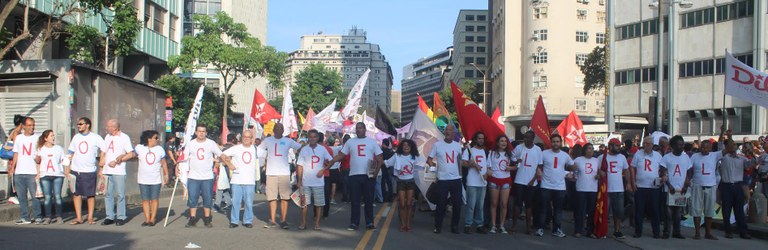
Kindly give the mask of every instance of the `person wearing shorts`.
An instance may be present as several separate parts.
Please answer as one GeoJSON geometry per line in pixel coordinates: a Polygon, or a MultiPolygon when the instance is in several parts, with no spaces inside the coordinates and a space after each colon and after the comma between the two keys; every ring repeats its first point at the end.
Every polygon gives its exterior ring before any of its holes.
{"type": "Polygon", "coordinates": [[[715,215],[716,198],[717,188],[717,177],[716,179],[717,164],[722,158],[721,151],[711,152],[712,148],[712,142],[708,140],[702,140],[700,147],[700,152],[692,155],[691,159],[693,172],[691,192],[691,210],[690,212],[693,217],[695,229],[694,239],[701,239],[701,218],[704,217],[705,235],[705,239],[718,240],[711,232],[712,226],[712,219],[715,215]]]}
{"type": "Polygon", "coordinates": [[[82,196],[87,197],[88,220],[88,224],[94,224],[96,223],[93,217],[95,202],[97,175],[101,175],[101,169],[97,167],[97,158],[99,151],[106,151],[105,141],[100,136],[95,133],[91,133],[91,128],[92,124],[89,118],[83,117],[78,120],[77,125],[78,133],[72,139],[68,148],[71,161],[69,169],[72,176],[75,176],[75,188],[73,196],[73,200],[76,218],[69,224],[74,225],[83,223],[81,212],[82,210],[82,196]]]}
{"type": "Polygon", "coordinates": [[[184,149],[185,161],[188,161],[189,169],[187,176],[188,199],[187,204],[189,208],[189,220],[185,227],[190,228],[195,227],[199,219],[197,215],[198,202],[202,195],[203,210],[204,214],[203,220],[205,227],[212,228],[212,220],[211,211],[213,203],[213,194],[214,174],[213,169],[214,163],[214,157],[220,157],[225,161],[229,159],[226,155],[222,155],[222,152],[214,141],[206,138],[207,134],[207,127],[199,123],[195,132],[196,138],[188,142],[184,149]]]}
{"type": "Polygon", "coordinates": [[[309,144],[301,149],[297,160],[297,164],[298,186],[301,188],[306,204],[302,204],[302,220],[301,224],[298,228],[302,230],[306,229],[306,219],[309,204],[313,204],[315,209],[315,221],[314,230],[320,230],[321,209],[326,206],[324,174],[330,166],[328,163],[332,158],[327,149],[323,146],[318,144],[320,136],[317,130],[308,130],[309,144]]]}
{"type": "Polygon", "coordinates": [[[157,217],[157,211],[159,204],[159,194],[161,185],[169,182],[169,168],[167,162],[166,150],[159,144],[159,132],[152,130],[143,131],[140,138],[140,143],[134,147],[134,154],[124,157],[122,161],[128,160],[132,155],[136,155],[138,161],[137,182],[139,185],[142,201],[142,209],[144,214],[145,220],[141,225],[143,227],[150,227],[155,225],[157,217]]]}
{"type": "Polygon", "coordinates": [[[400,232],[406,232],[411,230],[411,226],[413,211],[413,203],[416,186],[413,173],[416,166],[425,166],[425,159],[418,154],[415,143],[412,140],[406,139],[401,142],[396,151],[395,155],[386,160],[385,164],[394,170],[397,180],[396,188],[399,201],[399,206],[400,232]]]}
{"type": "Polygon", "coordinates": [[[608,166],[601,166],[601,174],[607,175],[607,187],[609,206],[610,211],[613,213],[614,227],[614,231],[613,236],[618,239],[624,239],[625,237],[621,230],[622,226],[622,221],[624,217],[624,191],[636,186],[631,184],[628,173],[629,165],[625,156],[619,153],[619,148],[622,146],[620,140],[614,138],[609,141],[609,152],[604,161],[608,166]]]}
{"type": "MultiPolygon", "coordinates": [[[[511,170],[516,172],[514,180],[516,200],[512,218],[518,218],[522,209],[525,209],[526,233],[530,235],[533,231],[533,219],[534,197],[537,192],[537,168],[542,164],[542,149],[533,143],[535,136],[534,131],[527,131],[524,136],[524,144],[514,148],[512,155],[512,160],[513,164],[511,170]]],[[[512,230],[516,230],[518,219],[512,220],[512,230]]]]}
{"type": "Polygon", "coordinates": [[[504,225],[507,215],[507,208],[510,195],[512,181],[510,171],[510,165],[512,154],[508,137],[502,133],[496,139],[496,145],[495,149],[491,150],[488,155],[488,167],[491,176],[488,179],[488,188],[490,192],[490,228],[489,233],[494,234],[498,232],[504,234],[508,233],[504,225]],[[499,221],[499,228],[495,227],[499,221]]]}
{"type": "Polygon", "coordinates": [[[290,180],[291,171],[289,163],[289,149],[298,150],[302,145],[291,139],[283,136],[284,130],[283,124],[276,123],[273,130],[274,135],[264,139],[258,148],[267,151],[266,164],[266,195],[269,202],[270,220],[264,227],[269,228],[277,227],[276,219],[277,203],[278,198],[280,199],[281,217],[280,227],[287,230],[289,227],[286,221],[288,210],[288,201],[292,192],[290,180]]]}

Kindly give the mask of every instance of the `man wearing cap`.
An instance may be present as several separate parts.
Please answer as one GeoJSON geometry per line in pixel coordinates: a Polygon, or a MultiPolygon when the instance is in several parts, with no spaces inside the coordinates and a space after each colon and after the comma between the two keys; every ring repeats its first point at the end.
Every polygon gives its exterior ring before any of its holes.
{"type": "Polygon", "coordinates": [[[601,167],[601,174],[607,175],[607,186],[609,206],[614,216],[614,232],[613,236],[618,239],[626,238],[621,231],[624,214],[624,190],[631,190],[629,177],[628,173],[629,165],[624,155],[618,153],[621,146],[620,140],[614,138],[609,141],[609,152],[604,161],[607,165],[601,167]]]}

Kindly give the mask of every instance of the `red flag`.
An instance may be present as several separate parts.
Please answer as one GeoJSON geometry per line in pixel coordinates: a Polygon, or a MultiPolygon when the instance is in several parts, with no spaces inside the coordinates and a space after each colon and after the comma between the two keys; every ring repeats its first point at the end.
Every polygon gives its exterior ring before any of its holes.
{"type": "MultiPolygon", "coordinates": [[[[593,234],[599,238],[607,236],[608,232],[608,203],[607,180],[607,175],[601,175],[599,181],[598,191],[597,198],[597,202],[595,210],[595,216],[593,220],[594,224],[593,234]]],[[[606,171],[608,166],[607,160],[608,150],[606,149],[603,153],[603,157],[601,167],[601,171],[606,171]]]]}
{"type": "Polygon", "coordinates": [[[531,122],[530,127],[534,132],[543,142],[546,148],[550,148],[551,146],[550,138],[552,129],[551,131],[545,107],[541,96],[539,96],[537,103],[531,122]]]}
{"type": "Polygon", "coordinates": [[[257,89],[254,94],[250,116],[255,120],[262,124],[266,124],[268,122],[273,119],[281,119],[282,115],[275,110],[267,101],[261,93],[257,89]]]}
{"type": "Polygon", "coordinates": [[[503,133],[504,131],[505,133],[505,127],[501,116],[500,111],[498,107],[497,106],[491,118],[503,133]]]}
{"type": "Polygon", "coordinates": [[[454,103],[458,118],[459,124],[462,130],[462,134],[467,141],[471,140],[475,133],[481,131],[485,133],[486,137],[486,147],[491,148],[495,146],[495,141],[497,136],[504,134],[486,114],[480,109],[476,103],[463,93],[455,83],[451,80],[451,87],[454,103]]]}
{"type": "Polygon", "coordinates": [[[420,109],[434,122],[435,117],[434,116],[433,112],[426,103],[421,96],[417,93],[418,103],[419,109],[420,109]]]}
{"type": "Polygon", "coordinates": [[[564,121],[557,127],[558,134],[562,136],[564,141],[568,144],[569,147],[573,147],[575,144],[582,145],[582,146],[588,142],[585,135],[582,122],[573,110],[564,121]]]}
{"type": "Polygon", "coordinates": [[[316,115],[312,108],[309,108],[309,109],[305,118],[305,121],[302,127],[302,129],[303,131],[307,131],[311,130],[314,126],[314,118],[316,115]]]}

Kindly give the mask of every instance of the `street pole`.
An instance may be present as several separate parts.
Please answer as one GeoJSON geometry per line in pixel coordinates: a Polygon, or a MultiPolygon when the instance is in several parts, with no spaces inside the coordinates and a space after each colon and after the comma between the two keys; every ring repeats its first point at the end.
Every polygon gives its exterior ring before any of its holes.
{"type": "Polygon", "coordinates": [[[668,56],[668,90],[667,94],[668,98],[667,104],[668,108],[669,124],[667,133],[673,135],[678,134],[677,127],[677,113],[676,96],[678,72],[676,70],[678,65],[676,53],[677,47],[676,39],[677,33],[677,5],[681,1],[674,0],[669,2],[669,15],[668,56]]]}
{"type": "Polygon", "coordinates": [[[655,117],[655,130],[662,130],[663,114],[662,104],[663,88],[662,90],[663,82],[663,38],[663,2],[659,1],[658,8],[657,38],[657,65],[656,74],[657,72],[656,81],[656,94],[655,117]]]}
{"type": "Polygon", "coordinates": [[[482,92],[483,100],[483,109],[482,109],[484,113],[488,114],[487,110],[487,87],[486,76],[486,72],[482,70],[474,63],[470,63],[470,65],[474,67],[476,69],[482,74],[483,78],[483,94],[482,92]]]}
{"type": "Polygon", "coordinates": [[[612,34],[615,28],[614,15],[615,7],[615,0],[609,0],[607,3],[607,17],[608,23],[606,27],[606,36],[609,40],[607,45],[602,45],[606,47],[606,52],[608,69],[606,73],[606,81],[608,84],[607,99],[605,112],[607,117],[605,117],[608,127],[608,132],[615,132],[614,105],[614,86],[615,76],[614,57],[615,53],[611,50],[614,48],[615,40],[614,35],[612,34]]]}

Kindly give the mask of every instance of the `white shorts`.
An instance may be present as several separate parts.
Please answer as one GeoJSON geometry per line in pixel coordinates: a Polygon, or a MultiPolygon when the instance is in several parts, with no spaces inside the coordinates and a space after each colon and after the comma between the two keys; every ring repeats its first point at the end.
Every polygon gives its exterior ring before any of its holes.
{"type": "Polygon", "coordinates": [[[693,217],[714,217],[715,213],[716,197],[717,186],[705,187],[695,184],[693,184],[690,190],[691,192],[691,210],[690,212],[693,217]]]}

